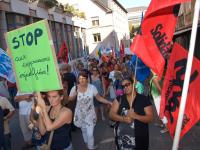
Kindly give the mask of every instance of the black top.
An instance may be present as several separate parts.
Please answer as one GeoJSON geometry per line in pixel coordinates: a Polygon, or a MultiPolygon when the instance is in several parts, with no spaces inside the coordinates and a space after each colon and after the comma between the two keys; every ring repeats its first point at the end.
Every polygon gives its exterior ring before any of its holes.
{"type": "Polygon", "coordinates": [[[63,81],[66,82],[67,82],[68,86],[68,95],[69,95],[72,88],[76,83],[76,76],[72,73],[65,73],[63,76],[63,81]]]}
{"type": "MultiPolygon", "coordinates": [[[[146,150],[148,149],[149,141],[149,133],[148,124],[146,123],[144,123],[138,120],[134,120],[135,126],[135,134],[136,146],[136,150],[146,150]]],[[[144,108],[152,105],[150,101],[147,97],[143,95],[137,94],[133,103],[132,107],[134,110],[138,115],[145,115],[144,108]]],[[[129,104],[127,100],[126,95],[122,95],[121,98],[121,103],[120,101],[120,97],[117,97],[117,99],[120,104],[120,105],[119,109],[118,114],[121,114],[122,108],[124,107],[128,109],[130,109],[129,104]]]]}
{"type": "MultiPolygon", "coordinates": [[[[51,145],[51,150],[62,150],[66,148],[70,145],[71,141],[70,134],[71,124],[65,124],[59,128],[55,130],[54,131],[53,137],[51,145]]],[[[52,107],[51,107],[48,113],[48,114],[50,118],[50,112],[52,107]]],[[[48,135],[48,139],[49,139],[50,133],[49,131],[48,135]]],[[[53,121],[56,119],[49,118],[53,121]]]]}

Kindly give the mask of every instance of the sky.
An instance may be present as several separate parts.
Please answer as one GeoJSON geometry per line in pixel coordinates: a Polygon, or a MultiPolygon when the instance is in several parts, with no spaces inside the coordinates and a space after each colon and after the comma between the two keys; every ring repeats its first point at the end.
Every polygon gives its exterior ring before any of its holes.
{"type": "Polygon", "coordinates": [[[124,8],[128,8],[142,6],[148,6],[150,2],[150,0],[119,0],[117,1],[121,3],[119,4],[122,4],[124,8]]]}
{"type": "MultiPolygon", "coordinates": [[[[118,0],[118,2],[120,2],[120,5],[121,3],[124,8],[128,8],[142,6],[148,6],[151,0],[118,0]]],[[[59,2],[66,3],[66,0],[58,0],[59,2]]]]}

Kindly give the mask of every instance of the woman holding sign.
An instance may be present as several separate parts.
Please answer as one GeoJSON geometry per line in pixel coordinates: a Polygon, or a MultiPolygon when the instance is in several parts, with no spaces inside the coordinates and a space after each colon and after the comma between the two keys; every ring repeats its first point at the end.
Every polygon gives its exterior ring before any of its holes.
{"type": "Polygon", "coordinates": [[[62,105],[63,95],[63,90],[59,90],[55,91],[51,91],[47,92],[47,97],[51,107],[47,107],[44,100],[42,98],[40,94],[38,95],[37,100],[38,105],[41,110],[39,110],[39,129],[41,134],[43,135],[47,132],[50,132],[49,135],[47,142],[51,141],[49,145],[51,150],[72,150],[71,140],[70,135],[70,130],[72,118],[72,114],[71,110],[67,108],[62,105]]]}
{"type": "Polygon", "coordinates": [[[68,98],[68,100],[75,100],[77,97],[77,102],[75,110],[74,119],[74,123],[77,127],[81,128],[82,133],[84,141],[87,146],[88,149],[91,150],[95,149],[94,142],[94,138],[93,134],[97,119],[96,117],[94,105],[93,101],[94,97],[99,101],[106,104],[112,105],[113,104],[99,95],[97,90],[95,86],[88,83],[88,73],[85,71],[80,71],[78,79],[79,83],[78,85],[73,87],[68,98]]]}

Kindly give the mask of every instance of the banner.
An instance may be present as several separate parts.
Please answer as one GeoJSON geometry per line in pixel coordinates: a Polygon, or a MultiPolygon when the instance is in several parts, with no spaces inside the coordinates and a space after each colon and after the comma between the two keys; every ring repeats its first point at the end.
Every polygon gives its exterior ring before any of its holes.
{"type": "Polygon", "coordinates": [[[43,20],[23,27],[9,32],[5,34],[9,52],[11,56],[12,61],[16,79],[17,85],[20,92],[29,92],[46,91],[62,89],[62,85],[57,63],[56,58],[55,52],[47,20],[43,20]]]}
{"type": "Polygon", "coordinates": [[[9,82],[13,83],[17,82],[15,80],[14,73],[12,68],[12,64],[10,59],[6,52],[2,49],[0,47],[0,76],[3,77],[9,81],[9,82]]]}
{"type": "Polygon", "coordinates": [[[172,48],[172,40],[175,29],[180,3],[185,2],[190,0],[167,0],[163,1],[159,0],[152,0],[148,8],[144,18],[142,22],[141,27],[140,34],[138,34],[131,45],[131,50],[140,58],[141,58],[144,63],[154,71],[157,75],[162,76],[163,70],[165,63],[165,59],[169,59],[169,53],[172,48]]]}
{"type": "MultiPolygon", "coordinates": [[[[181,98],[182,91],[185,74],[187,60],[188,52],[183,48],[179,45],[175,43],[170,58],[165,78],[163,86],[161,100],[160,115],[161,119],[164,115],[167,117],[168,121],[168,126],[171,136],[174,137],[177,122],[179,109],[181,98]]],[[[196,58],[194,57],[192,69],[191,74],[189,87],[186,106],[185,112],[184,116],[182,129],[180,138],[181,136],[182,138],[187,131],[200,119],[200,96],[199,92],[200,80],[200,61],[196,58]]]]}

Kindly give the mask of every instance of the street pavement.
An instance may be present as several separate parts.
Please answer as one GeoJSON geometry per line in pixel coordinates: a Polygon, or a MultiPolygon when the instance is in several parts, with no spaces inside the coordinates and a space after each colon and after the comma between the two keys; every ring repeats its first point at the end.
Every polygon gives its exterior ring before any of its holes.
{"type": "MultiPolygon", "coordinates": [[[[109,127],[108,122],[109,121],[99,121],[96,126],[95,129],[94,134],[95,138],[95,142],[98,146],[97,150],[115,150],[114,138],[113,133],[113,128],[109,127]]],[[[171,150],[173,141],[168,133],[161,134],[160,132],[160,128],[155,126],[153,122],[150,126],[149,131],[150,129],[150,146],[149,150],[171,150]]],[[[180,143],[179,150],[200,150],[200,125],[195,125],[184,137],[181,141],[180,143]]],[[[23,137],[19,126],[18,117],[18,111],[16,111],[16,112],[10,123],[10,125],[12,136],[12,150],[21,150],[22,145],[24,144],[23,139],[23,137]]],[[[87,150],[84,144],[83,139],[81,135],[81,133],[79,129],[78,129],[72,132],[72,138],[73,146],[74,150],[87,150]]]]}

